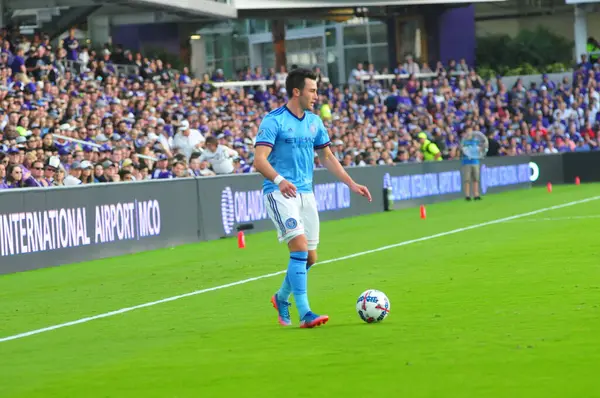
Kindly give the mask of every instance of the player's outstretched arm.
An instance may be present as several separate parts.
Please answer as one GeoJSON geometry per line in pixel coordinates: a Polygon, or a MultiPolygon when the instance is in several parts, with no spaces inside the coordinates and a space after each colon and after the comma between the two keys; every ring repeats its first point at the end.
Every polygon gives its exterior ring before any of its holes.
{"type": "Polygon", "coordinates": [[[268,160],[268,157],[272,150],[271,147],[264,145],[258,145],[255,147],[254,168],[266,178],[278,185],[280,191],[285,198],[296,197],[296,187],[290,182],[284,179],[271,165],[268,160]]]}
{"type": "Polygon", "coordinates": [[[370,201],[372,201],[371,195],[367,187],[356,183],[346,171],[331,151],[330,147],[328,146],[317,151],[321,162],[326,168],[342,182],[346,184],[353,192],[365,197],[370,201]]]}

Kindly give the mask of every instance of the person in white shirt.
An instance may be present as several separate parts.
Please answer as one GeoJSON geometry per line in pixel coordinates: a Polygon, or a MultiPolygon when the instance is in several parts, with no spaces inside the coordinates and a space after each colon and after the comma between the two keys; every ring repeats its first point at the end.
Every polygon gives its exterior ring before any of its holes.
{"type": "Polygon", "coordinates": [[[78,56],[78,60],[80,61],[82,66],[82,70],[88,70],[87,66],[90,60],[90,56],[87,47],[83,47],[81,51],[78,56]]]}
{"type": "Polygon", "coordinates": [[[572,109],[568,108],[567,109],[567,105],[564,101],[559,104],[559,108],[554,111],[553,116],[555,120],[557,120],[566,121],[570,119],[572,113],[573,113],[572,109]]]}
{"type": "Polygon", "coordinates": [[[65,186],[71,186],[78,185],[82,184],[80,178],[82,171],[81,165],[80,163],[76,161],[71,166],[69,170],[69,175],[64,178],[64,182],[63,182],[65,186]]]}
{"type": "Polygon", "coordinates": [[[217,174],[230,174],[234,172],[233,158],[238,155],[236,151],[224,145],[219,145],[216,137],[211,136],[206,139],[206,148],[199,158],[201,162],[205,161],[209,162],[213,170],[217,174]]]}
{"type": "Polygon", "coordinates": [[[419,65],[415,62],[411,54],[406,57],[406,62],[404,65],[404,69],[410,74],[418,74],[420,73],[420,69],[419,65]]]}
{"type": "Polygon", "coordinates": [[[350,74],[350,78],[348,79],[348,83],[352,85],[356,85],[361,83],[362,81],[362,77],[368,74],[367,73],[363,68],[363,64],[358,62],[357,67],[357,68],[352,70],[350,74]]]}
{"type": "Polygon", "coordinates": [[[199,131],[194,129],[189,129],[189,122],[185,120],[181,122],[178,134],[174,137],[172,145],[173,149],[177,149],[178,151],[186,156],[186,159],[189,159],[194,152],[200,149],[205,141],[205,139],[199,131]]]}
{"type": "Polygon", "coordinates": [[[553,142],[549,140],[547,148],[544,149],[544,153],[547,154],[553,154],[558,153],[558,151],[554,146],[553,142]]]}
{"type": "Polygon", "coordinates": [[[275,80],[281,82],[285,82],[287,75],[286,67],[283,65],[281,65],[280,68],[279,72],[275,74],[275,80]]]}

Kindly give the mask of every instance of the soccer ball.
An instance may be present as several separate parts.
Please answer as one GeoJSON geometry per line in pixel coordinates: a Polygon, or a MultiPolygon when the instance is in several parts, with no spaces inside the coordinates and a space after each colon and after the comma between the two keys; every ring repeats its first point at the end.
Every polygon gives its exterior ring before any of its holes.
{"type": "Polygon", "coordinates": [[[356,308],[358,314],[362,320],[368,323],[375,323],[383,321],[388,316],[390,309],[390,303],[388,298],[383,292],[376,290],[367,290],[360,295],[357,301],[356,308]]]}

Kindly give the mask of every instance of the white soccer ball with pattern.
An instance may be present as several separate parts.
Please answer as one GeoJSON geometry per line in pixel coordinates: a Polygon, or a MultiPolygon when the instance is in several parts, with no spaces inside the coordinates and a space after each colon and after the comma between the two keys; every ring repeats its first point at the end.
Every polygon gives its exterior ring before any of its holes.
{"type": "Polygon", "coordinates": [[[390,309],[390,303],[388,297],[383,292],[376,290],[367,290],[360,295],[357,301],[356,308],[358,314],[362,320],[368,323],[375,323],[383,321],[388,316],[390,309]]]}

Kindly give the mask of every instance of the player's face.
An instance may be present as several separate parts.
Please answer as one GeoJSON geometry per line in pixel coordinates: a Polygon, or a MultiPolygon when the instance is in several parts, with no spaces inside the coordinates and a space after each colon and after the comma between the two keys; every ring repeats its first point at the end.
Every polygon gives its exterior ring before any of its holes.
{"type": "Polygon", "coordinates": [[[305,79],[305,85],[303,90],[299,98],[299,102],[303,109],[308,110],[313,110],[315,104],[318,98],[316,81],[311,79],[305,79]]]}

